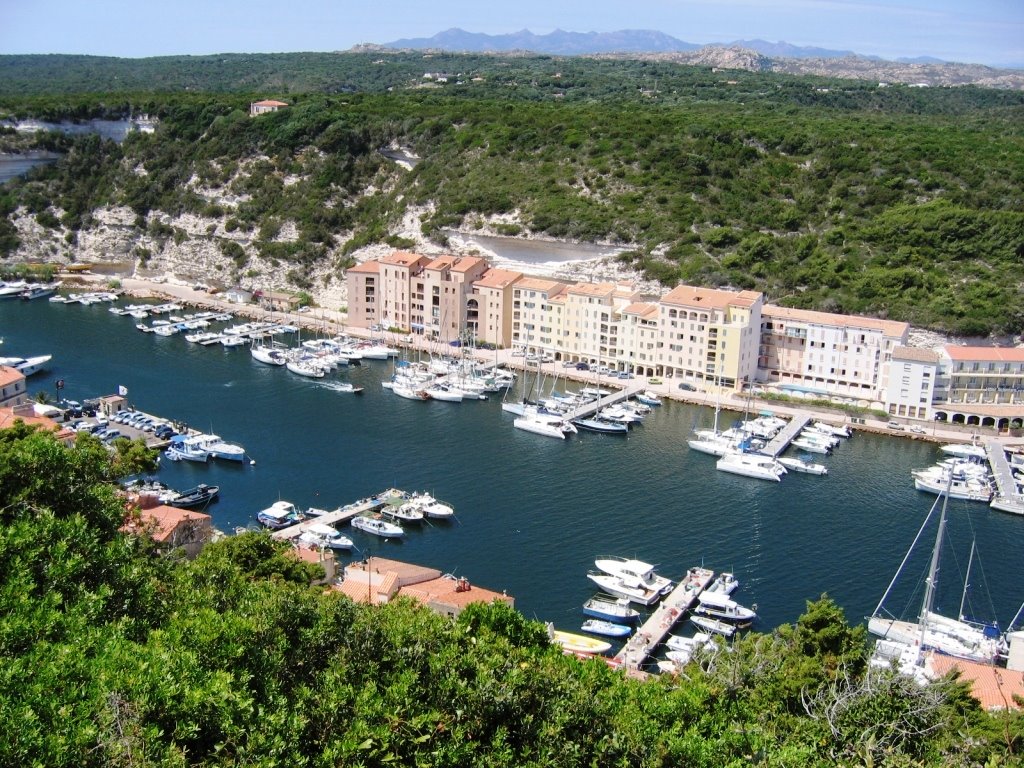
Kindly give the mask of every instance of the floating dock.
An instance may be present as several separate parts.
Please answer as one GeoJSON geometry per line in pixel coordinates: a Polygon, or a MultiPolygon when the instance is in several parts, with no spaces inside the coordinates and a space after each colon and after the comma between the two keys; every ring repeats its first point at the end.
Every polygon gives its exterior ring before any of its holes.
{"type": "Polygon", "coordinates": [[[371,497],[359,500],[353,503],[325,513],[285,528],[272,532],[271,536],[276,539],[289,540],[298,536],[310,525],[319,523],[329,525],[341,522],[347,522],[356,517],[392,504],[398,503],[407,498],[408,494],[400,490],[392,488],[371,497]]]}
{"type": "Polygon", "coordinates": [[[758,453],[769,455],[776,459],[783,452],[807,424],[811,419],[810,414],[801,412],[795,414],[786,426],[762,449],[758,453]]]}
{"type": "Polygon", "coordinates": [[[995,509],[1013,514],[1024,515],[1024,498],[1017,490],[1017,484],[1007,457],[1005,447],[997,439],[985,439],[984,444],[995,482],[997,491],[990,504],[995,509]]]}
{"type": "Polygon", "coordinates": [[[565,415],[565,419],[570,420],[587,417],[601,409],[623,400],[627,400],[646,388],[644,385],[635,383],[598,399],[587,403],[571,411],[565,415]]]}
{"type": "Polygon", "coordinates": [[[666,598],[662,601],[647,620],[614,657],[613,662],[631,671],[639,671],[652,652],[664,642],[676,624],[693,605],[699,594],[711,583],[715,573],[708,569],[693,567],[666,598]]]}

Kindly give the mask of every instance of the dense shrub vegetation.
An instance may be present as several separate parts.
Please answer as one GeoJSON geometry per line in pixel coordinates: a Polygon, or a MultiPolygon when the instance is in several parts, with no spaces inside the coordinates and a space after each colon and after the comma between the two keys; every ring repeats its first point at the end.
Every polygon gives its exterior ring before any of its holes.
{"type": "Polygon", "coordinates": [[[504,231],[624,244],[628,260],[667,285],[682,282],[763,290],[773,303],[893,318],[965,334],[1024,332],[1021,268],[1024,263],[1024,94],[974,88],[926,89],[681,67],[663,63],[532,57],[370,55],[345,53],[171,58],[126,61],[83,57],[0,57],[0,107],[10,114],[66,119],[146,113],[161,119],[154,135],[133,135],[121,145],[48,133],[27,138],[0,133],[0,149],[32,147],[62,152],[64,160],[5,186],[0,201],[0,249],[9,254],[19,243],[10,218],[20,205],[45,225],[60,223],[73,231],[90,225],[90,210],[105,204],[127,204],[140,215],[189,212],[222,220],[226,231],[251,231],[260,254],[307,269],[332,254],[387,240],[409,205],[432,206],[425,233],[442,242],[447,228],[473,228],[497,214],[512,216],[504,231]],[[259,85],[292,107],[251,120],[246,107],[259,85]],[[406,172],[378,152],[392,145],[410,147],[422,160],[406,172]],[[137,87],[218,91],[220,95],[125,92],[137,87]],[[220,189],[243,200],[235,205],[212,200],[202,189],[220,189]],[[296,224],[298,238],[284,241],[274,237],[286,220],[296,224]],[[89,95],[84,91],[116,85],[121,92],[89,95]]]}
{"type": "Polygon", "coordinates": [[[865,674],[863,627],[849,627],[840,609],[826,597],[812,603],[797,623],[768,634],[754,634],[689,666],[683,676],[642,681],[626,678],[602,664],[563,656],[548,644],[545,628],[504,607],[474,605],[454,621],[407,602],[371,607],[356,605],[338,593],[307,586],[317,566],[302,565],[266,534],[243,534],[208,546],[195,562],[156,554],[151,543],[119,532],[125,509],[109,482],[119,473],[97,441],[85,437],[71,450],[45,435],[19,425],[0,434],[0,765],[95,766],[179,766],[188,765],[675,766],[863,764],[901,766],[1011,765],[1024,744],[1024,724],[1019,716],[989,717],[950,679],[922,689],[889,672],[865,674]]]}

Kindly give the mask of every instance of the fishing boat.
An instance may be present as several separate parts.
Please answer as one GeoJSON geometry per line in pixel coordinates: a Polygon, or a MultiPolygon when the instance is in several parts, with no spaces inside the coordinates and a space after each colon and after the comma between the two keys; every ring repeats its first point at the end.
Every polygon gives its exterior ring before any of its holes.
{"type": "Polygon", "coordinates": [[[904,559],[868,621],[868,633],[885,640],[901,644],[920,653],[926,650],[933,650],[939,653],[978,662],[993,664],[1006,653],[1006,642],[997,625],[968,621],[962,613],[968,584],[965,582],[959,619],[944,616],[934,611],[934,604],[949,495],[944,492],[937,497],[904,559]],[[941,499],[942,504],[922,600],[921,611],[916,622],[900,620],[887,614],[883,606],[913,551],[914,547],[934,514],[941,499]]]}
{"type": "Polygon", "coordinates": [[[260,524],[272,530],[279,530],[301,522],[304,518],[296,506],[292,502],[280,500],[275,502],[269,507],[257,513],[257,519],[260,524]]]}
{"type": "Polygon", "coordinates": [[[200,434],[193,437],[197,442],[199,446],[207,451],[210,457],[217,459],[221,459],[240,462],[244,460],[246,456],[245,450],[242,446],[224,441],[218,435],[212,434],[200,434]]]}
{"type": "Polygon", "coordinates": [[[738,627],[748,627],[756,618],[756,612],[735,602],[727,595],[717,592],[704,591],[698,595],[698,601],[693,610],[697,614],[726,621],[738,627]]]}
{"type": "Polygon", "coordinates": [[[339,550],[351,550],[355,543],[349,538],[343,535],[330,525],[315,522],[306,524],[303,531],[298,538],[305,543],[324,548],[339,550]]]}
{"type": "Polygon", "coordinates": [[[219,492],[219,487],[214,485],[200,484],[194,488],[167,499],[165,503],[170,506],[178,508],[204,508],[213,501],[217,499],[219,492]]]}
{"type": "Polygon", "coordinates": [[[636,400],[645,405],[655,407],[662,405],[660,398],[652,392],[646,390],[636,394],[635,396],[636,400]]]}
{"type": "Polygon", "coordinates": [[[735,634],[737,627],[733,624],[708,616],[694,614],[689,617],[690,622],[699,628],[708,632],[730,638],[735,634]]]}
{"type": "Polygon", "coordinates": [[[609,621],[598,619],[589,619],[584,621],[581,627],[582,631],[595,634],[612,637],[626,637],[632,633],[632,627],[625,625],[617,624],[609,621]]]}
{"type": "Polygon", "coordinates": [[[405,535],[405,531],[400,525],[376,518],[364,516],[356,516],[351,521],[351,526],[364,532],[384,538],[400,538],[405,535]]]}
{"type": "Polygon", "coordinates": [[[428,518],[437,519],[449,519],[454,517],[454,511],[451,505],[447,504],[436,499],[431,494],[424,492],[412,494],[408,502],[419,507],[428,518]]]}
{"type": "Polygon", "coordinates": [[[194,436],[176,435],[171,440],[164,453],[165,457],[172,461],[179,461],[183,460],[197,462],[207,462],[211,453],[194,436]]]}
{"type": "Polygon", "coordinates": [[[583,606],[583,614],[619,624],[629,624],[634,623],[640,618],[640,612],[631,607],[628,599],[621,598],[613,600],[597,595],[588,600],[583,606]]]}
{"type": "Polygon", "coordinates": [[[547,627],[550,640],[559,645],[568,653],[587,654],[599,654],[607,652],[611,647],[611,643],[595,638],[554,629],[552,624],[548,622],[547,627]]]}
{"type": "Polygon", "coordinates": [[[424,520],[425,514],[423,510],[417,505],[411,502],[407,502],[400,505],[391,505],[384,507],[381,511],[381,515],[403,523],[420,523],[424,520]]]}

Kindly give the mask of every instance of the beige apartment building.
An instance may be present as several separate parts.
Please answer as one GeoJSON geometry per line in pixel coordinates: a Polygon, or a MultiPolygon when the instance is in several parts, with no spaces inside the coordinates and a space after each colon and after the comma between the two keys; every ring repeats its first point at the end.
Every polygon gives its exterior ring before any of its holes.
{"type": "Polygon", "coordinates": [[[566,361],[605,365],[613,370],[674,379],[704,391],[719,386],[737,391],[755,382],[800,396],[837,398],[860,405],[883,406],[893,415],[910,418],[973,419],[960,413],[985,408],[978,421],[1002,423],[1002,411],[1019,409],[1024,389],[1024,351],[950,347],[937,365],[907,347],[909,327],[907,323],[765,305],[761,292],[679,286],[657,300],[645,299],[632,285],[623,283],[568,283],[490,267],[482,258],[446,256],[434,259],[400,251],[348,270],[349,324],[355,327],[390,327],[444,341],[467,337],[503,348],[514,347],[566,361]],[[935,407],[946,400],[964,404],[955,414],[935,407]]]}
{"type": "Polygon", "coordinates": [[[764,295],[753,291],[730,291],[680,285],[662,297],[659,303],[658,333],[665,376],[681,378],[700,389],[708,389],[715,386],[731,389],[741,388],[744,382],[753,382],[757,372],[758,336],[764,295]]]}

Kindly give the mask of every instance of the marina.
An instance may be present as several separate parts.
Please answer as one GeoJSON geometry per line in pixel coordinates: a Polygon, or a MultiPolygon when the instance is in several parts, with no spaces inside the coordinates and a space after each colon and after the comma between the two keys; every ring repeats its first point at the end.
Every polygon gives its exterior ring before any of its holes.
{"type": "MultiPolygon", "coordinates": [[[[374,360],[321,380],[302,379],[254,360],[247,352],[136,332],[133,320],[109,313],[105,304],[68,307],[21,301],[0,304],[6,348],[52,353],[49,372],[29,381],[30,394],[53,389],[56,378],[65,381],[63,396],[80,400],[125,385],[131,406],[146,413],[171,416],[243,444],[259,464],[166,462],[159,475],[170,487],[188,489],[203,483],[220,487],[220,500],[207,510],[222,531],[255,524],[255,513],[277,498],[293,499],[300,508],[332,506],[397,487],[429,489],[458,511],[458,519],[437,536],[425,527],[409,526],[403,539],[387,540],[347,530],[359,550],[400,550],[401,559],[428,565],[441,564],[510,593],[523,614],[573,629],[580,626],[580,607],[595,591],[583,575],[601,552],[642,553],[667,574],[682,573],[695,562],[734,572],[743,582],[743,602],[758,604],[757,631],[796,620],[810,600],[828,592],[854,624],[870,613],[934,498],[914,490],[909,471],[937,460],[935,443],[861,431],[830,458],[827,479],[791,471],[782,483],[764,483],[715,471],[711,460],[688,449],[685,439],[695,426],[712,426],[713,408],[667,400],[646,417],[641,440],[621,440],[581,433],[566,441],[543,439],[512,428],[498,397],[461,407],[428,407],[381,390],[392,364],[374,360]],[[363,397],[340,396],[328,386],[342,379],[365,389],[363,397]]],[[[996,615],[1007,622],[1021,604],[1016,571],[1024,558],[1021,519],[973,502],[951,502],[949,528],[975,532],[996,615]]],[[[937,602],[960,602],[958,586],[948,596],[942,583],[937,602]]],[[[892,595],[894,604],[909,603],[912,587],[892,595]]]]}

